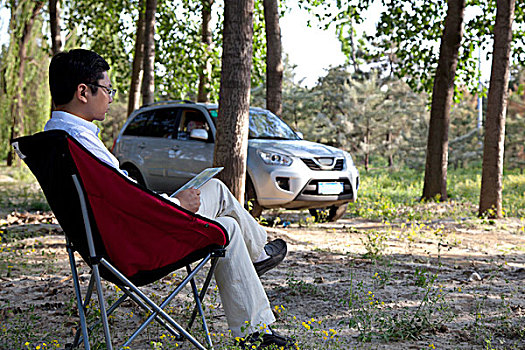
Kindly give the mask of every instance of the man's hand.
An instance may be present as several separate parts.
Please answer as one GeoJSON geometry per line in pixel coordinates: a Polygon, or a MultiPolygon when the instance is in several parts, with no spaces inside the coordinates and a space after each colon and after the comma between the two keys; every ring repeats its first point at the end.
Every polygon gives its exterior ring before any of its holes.
{"type": "Polygon", "coordinates": [[[175,196],[180,202],[180,205],[184,208],[194,213],[196,213],[200,207],[200,189],[187,189],[182,191],[175,196]]]}

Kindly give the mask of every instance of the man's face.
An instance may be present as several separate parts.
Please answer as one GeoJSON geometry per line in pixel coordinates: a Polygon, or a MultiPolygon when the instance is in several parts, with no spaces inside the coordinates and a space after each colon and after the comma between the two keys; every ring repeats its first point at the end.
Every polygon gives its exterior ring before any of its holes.
{"type": "Polygon", "coordinates": [[[103,79],[98,80],[97,84],[104,87],[97,87],[97,91],[96,94],[92,94],[90,89],[90,97],[89,102],[90,116],[92,120],[97,120],[101,121],[105,119],[105,116],[109,109],[109,104],[114,101],[108,90],[112,88],[112,85],[107,72],[103,72],[103,79]]]}

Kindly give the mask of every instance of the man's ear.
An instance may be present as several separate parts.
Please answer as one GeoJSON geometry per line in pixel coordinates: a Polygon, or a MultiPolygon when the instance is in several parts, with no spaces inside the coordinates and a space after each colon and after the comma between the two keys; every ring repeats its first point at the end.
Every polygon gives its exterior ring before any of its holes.
{"type": "Polygon", "coordinates": [[[88,88],[86,84],[79,84],[75,93],[75,95],[78,100],[83,103],[87,103],[88,102],[87,99],[88,88]]]}

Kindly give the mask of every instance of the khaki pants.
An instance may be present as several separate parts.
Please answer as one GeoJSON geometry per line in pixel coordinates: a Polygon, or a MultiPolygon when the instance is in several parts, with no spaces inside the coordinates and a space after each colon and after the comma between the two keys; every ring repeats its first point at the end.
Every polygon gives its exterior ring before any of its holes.
{"type": "Polygon", "coordinates": [[[259,326],[272,324],[275,320],[266,293],[256,272],[252,262],[259,257],[267,240],[266,231],[253,218],[236,199],[222,182],[216,179],[212,179],[201,188],[201,205],[198,214],[215,220],[222,224],[229,234],[230,242],[224,258],[219,259],[215,273],[215,277],[229,327],[235,337],[243,336],[260,330],[259,326]]]}

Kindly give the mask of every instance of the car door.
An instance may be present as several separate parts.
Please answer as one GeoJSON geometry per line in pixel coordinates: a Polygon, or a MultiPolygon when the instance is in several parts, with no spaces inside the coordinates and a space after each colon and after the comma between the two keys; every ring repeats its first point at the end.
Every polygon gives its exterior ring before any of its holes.
{"type": "MultiPolygon", "coordinates": [[[[166,175],[173,187],[173,189],[177,189],[194,176],[204,169],[212,166],[214,146],[212,131],[209,122],[201,110],[189,107],[179,107],[179,114],[177,132],[177,137],[171,141],[172,147],[169,153],[168,167],[166,175]],[[191,137],[191,127],[195,127],[207,132],[207,139],[191,137]]],[[[201,131],[200,135],[206,134],[201,131]]]]}
{"type": "Polygon", "coordinates": [[[138,147],[143,164],[143,168],[146,176],[148,185],[152,190],[159,191],[168,191],[171,187],[166,176],[167,168],[167,164],[173,140],[176,134],[176,123],[177,111],[173,108],[160,108],[153,111],[145,129],[144,134],[138,147]]]}

